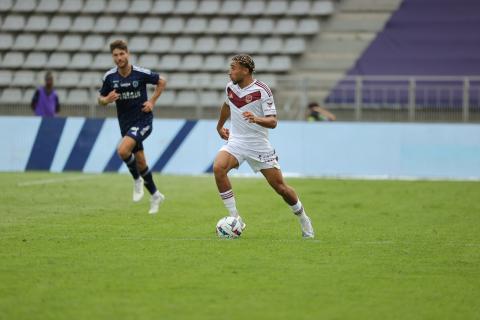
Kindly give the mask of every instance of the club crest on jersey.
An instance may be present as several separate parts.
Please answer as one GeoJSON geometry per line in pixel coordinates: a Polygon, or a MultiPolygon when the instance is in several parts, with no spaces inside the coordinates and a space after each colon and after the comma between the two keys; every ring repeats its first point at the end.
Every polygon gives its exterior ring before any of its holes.
{"type": "Polygon", "coordinates": [[[138,86],[138,81],[133,81],[132,84],[134,88],[137,88],[138,86]]]}
{"type": "Polygon", "coordinates": [[[247,95],[245,98],[245,101],[247,104],[253,101],[251,100],[253,99],[251,95],[247,95]]]}

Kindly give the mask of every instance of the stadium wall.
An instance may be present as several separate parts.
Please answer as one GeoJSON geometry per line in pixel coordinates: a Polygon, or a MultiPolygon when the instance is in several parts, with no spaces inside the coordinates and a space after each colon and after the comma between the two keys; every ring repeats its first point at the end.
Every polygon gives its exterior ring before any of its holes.
{"type": "MultiPolygon", "coordinates": [[[[393,177],[467,179],[480,179],[480,125],[458,124],[364,123],[312,123],[281,121],[276,129],[271,131],[270,138],[277,151],[284,172],[291,175],[312,176],[388,178],[393,177]]],[[[53,172],[80,171],[91,173],[108,172],[128,172],[116,155],[115,150],[119,137],[117,119],[57,118],[53,119],[30,117],[0,117],[1,148],[0,171],[16,171],[45,170],[53,172]]],[[[195,121],[154,119],[154,131],[144,144],[148,162],[154,171],[169,174],[199,174],[211,172],[212,163],[216,153],[223,143],[216,133],[216,121],[206,120],[195,121]]],[[[237,172],[241,174],[252,173],[245,163],[237,172]]]]}

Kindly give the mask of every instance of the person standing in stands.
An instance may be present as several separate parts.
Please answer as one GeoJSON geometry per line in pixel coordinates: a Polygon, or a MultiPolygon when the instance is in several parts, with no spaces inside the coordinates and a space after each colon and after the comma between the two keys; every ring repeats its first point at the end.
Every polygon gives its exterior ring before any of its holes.
{"type": "Polygon", "coordinates": [[[45,85],[37,88],[32,99],[31,106],[36,116],[50,117],[54,117],[59,113],[60,109],[59,99],[57,94],[54,89],[53,84],[53,76],[51,72],[47,72],[45,75],[45,85]]]}

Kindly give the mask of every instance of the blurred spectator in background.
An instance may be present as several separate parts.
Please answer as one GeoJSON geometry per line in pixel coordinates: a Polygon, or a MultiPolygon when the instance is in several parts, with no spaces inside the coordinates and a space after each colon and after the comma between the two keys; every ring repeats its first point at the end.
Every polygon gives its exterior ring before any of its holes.
{"type": "Polygon", "coordinates": [[[59,113],[60,108],[58,96],[53,87],[53,76],[51,72],[47,72],[45,75],[45,85],[40,87],[36,90],[32,99],[31,106],[35,113],[35,115],[46,117],[53,117],[59,113]]]}
{"type": "Polygon", "coordinates": [[[313,102],[309,103],[308,108],[309,113],[307,119],[309,122],[318,121],[333,121],[337,120],[335,115],[324,108],[320,107],[320,105],[316,102],[313,102]]]}

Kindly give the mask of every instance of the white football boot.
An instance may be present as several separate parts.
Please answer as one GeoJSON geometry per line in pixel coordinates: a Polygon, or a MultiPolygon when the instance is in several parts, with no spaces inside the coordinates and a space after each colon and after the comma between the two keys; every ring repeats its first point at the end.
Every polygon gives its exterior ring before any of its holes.
{"type": "Polygon", "coordinates": [[[143,198],[144,194],[144,181],[142,177],[137,178],[139,179],[134,180],[133,195],[133,201],[136,202],[140,201],[143,198]]]}
{"type": "Polygon", "coordinates": [[[243,221],[243,219],[239,216],[238,215],[237,219],[240,223],[241,224],[242,232],[245,230],[246,226],[246,225],[243,221]]]}
{"type": "Polygon", "coordinates": [[[165,200],[165,196],[161,193],[158,191],[153,195],[152,196],[150,202],[150,207],[149,214],[155,214],[158,212],[160,204],[165,200]]]}
{"type": "Polygon", "coordinates": [[[313,239],[314,237],[314,232],[313,227],[311,223],[311,221],[309,217],[305,215],[305,218],[301,217],[300,220],[301,227],[302,231],[302,237],[305,239],[313,239]]]}

